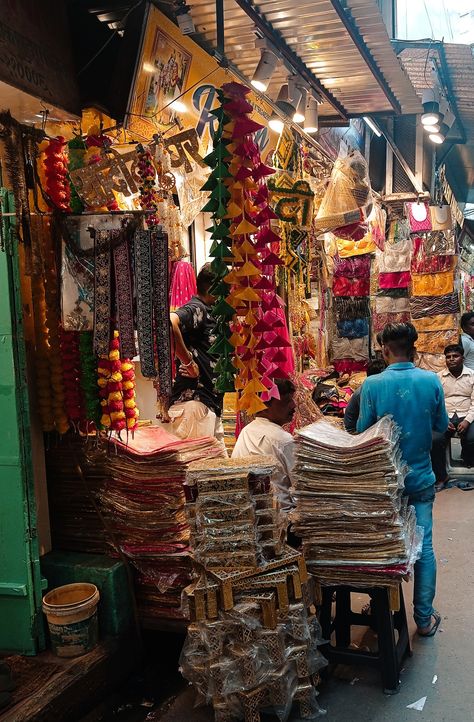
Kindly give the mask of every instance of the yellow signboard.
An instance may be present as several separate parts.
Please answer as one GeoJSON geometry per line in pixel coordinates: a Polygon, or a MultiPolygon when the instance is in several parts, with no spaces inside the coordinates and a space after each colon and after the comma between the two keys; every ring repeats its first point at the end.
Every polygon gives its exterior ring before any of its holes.
{"type": "MultiPolygon", "coordinates": [[[[183,36],[175,25],[155,7],[150,4],[140,54],[138,60],[127,117],[127,128],[138,137],[149,140],[157,133],[165,133],[169,136],[187,129],[196,128],[201,153],[205,154],[208,150],[218,120],[209,112],[218,105],[217,89],[234,78],[230,71],[222,69],[215,60],[187,36],[183,36]]],[[[262,103],[252,94],[249,99],[256,109],[253,118],[265,126],[257,135],[257,141],[264,156],[275,146],[278,136],[268,131],[267,122],[271,109],[262,103]]]]}

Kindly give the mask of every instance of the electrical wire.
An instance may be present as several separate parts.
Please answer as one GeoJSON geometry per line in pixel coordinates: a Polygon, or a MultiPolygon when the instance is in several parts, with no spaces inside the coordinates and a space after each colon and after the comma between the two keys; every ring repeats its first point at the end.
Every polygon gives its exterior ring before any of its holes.
{"type": "MultiPolygon", "coordinates": [[[[77,75],[80,76],[102,53],[119,32],[119,29],[116,29],[105,42],[102,46],[82,68],[78,71],[77,75]]],[[[124,16],[121,21],[123,23],[127,20],[129,16],[139,5],[143,4],[144,0],[138,0],[127,12],[124,16]]]]}
{"type": "Polygon", "coordinates": [[[431,31],[433,40],[435,39],[435,35],[434,31],[429,12],[427,6],[426,0],[423,0],[423,3],[425,11],[427,16],[431,31]]]}

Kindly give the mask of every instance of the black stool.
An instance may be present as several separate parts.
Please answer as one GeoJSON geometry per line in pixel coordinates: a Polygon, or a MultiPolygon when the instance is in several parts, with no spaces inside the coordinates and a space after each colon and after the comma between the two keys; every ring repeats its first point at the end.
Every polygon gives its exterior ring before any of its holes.
{"type": "Polygon", "coordinates": [[[321,650],[330,663],[353,665],[370,665],[380,670],[385,694],[396,694],[399,690],[399,675],[402,661],[406,655],[411,656],[411,647],[408,631],[406,613],[401,583],[398,588],[399,600],[399,609],[392,612],[390,589],[386,587],[360,587],[346,586],[322,587],[322,602],[320,617],[323,639],[329,640],[328,644],[322,646],[321,650]],[[349,648],[351,643],[351,626],[371,627],[378,635],[378,651],[374,653],[349,648]],[[351,608],[351,592],[371,595],[371,613],[367,615],[353,612],[351,608]],[[332,603],[334,593],[336,601],[336,613],[334,619],[331,619],[332,603]],[[331,644],[331,634],[335,632],[336,646],[331,644]],[[398,630],[398,641],[395,640],[395,630],[398,630]]]}

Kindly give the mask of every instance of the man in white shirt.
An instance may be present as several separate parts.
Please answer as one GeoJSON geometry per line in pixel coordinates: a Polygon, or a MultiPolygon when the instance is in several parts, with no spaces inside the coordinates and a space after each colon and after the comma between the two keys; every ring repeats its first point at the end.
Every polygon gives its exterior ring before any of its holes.
{"type": "Polygon", "coordinates": [[[446,448],[448,439],[457,432],[461,439],[462,457],[467,466],[474,466],[474,406],[474,372],[465,365],[463,347],[457,343],[446,347],[444,351],[447,369],[438,374],[444,391],[446,408],[449,419],[448,431],[444,434],[433,432],[433,443],[431,455],[433,468],[436,478],[436,491],[441,491],[446,485],[448,478],[446,463],[446,448]]]}
{"type": "Polygon", "coordinates": [[[466,312],[461,317],[461,325],[462,331],[461,338],[461,342],[464,352],[464,366],[474,371],[474,312],[466,312]]]}
{"type": "Polygon", "coordinates": [[[242,429],[238,438],[232,454],[232,458],[238,458],[250,455],[269,455],[276,458],[278,465],[272,480],[279,498],[282,510],[289,511],[293,506],[289,490],[291,483],[291,475],[294,465],[294,441],[292,435],[281,427],[291,422],[296,408],[294,399],[295,387],[291,381],[286,379],[274,379],[280,395],[279,399],[272,398],[267,404],[267,408],[257,414],[255,419],[242,429]]]}

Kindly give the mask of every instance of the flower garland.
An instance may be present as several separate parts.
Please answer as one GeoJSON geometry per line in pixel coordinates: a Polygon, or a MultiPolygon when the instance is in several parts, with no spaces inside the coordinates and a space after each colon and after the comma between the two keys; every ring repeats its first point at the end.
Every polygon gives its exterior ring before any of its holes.
{"type": "Polygon", "coordinates": [[[65,151],[66,145],[65,137],[59,136],[57,138],[51,139],[44,149],[44,163],[46,182],[46,187],[45,189],[55,208],[65,211],[70,211],[70,198],[71,194],[68,179],[68,156],[65,151]]]}
{"type": "Polygon", "coordinates": [[[35,347],[35,368],[37,392],[38,409],[43,432],[50,432],[54,430],[54,420],[51,391],[49,359],[49,349],[47,341],[46,312],[46,307],[45,294],[43,280],[39,275],[34,274],[32,277],[32,294],[36,342],[35,347]]]}
{"type": "MultiPolygon", "coordinates": [[[[99,128],[96,126],[91,126],[85,139],[85,143],[87,150],[84,156],[84,163],[88,166],[93,165],[100,162],[103,158],[102,149],[108,150],[112,142],[109,137],[101,133],[99,128]]],[[[121,210],[116,199],[106,204],[107,210],[114,211],[121,210]]]]}
{"type": "Polygon", "coordinates": [[[163,200],[156,187],[156,172],[152,155],[149,149],[143,147],[141,144],[137,146],[138,164],[138,174],[141,180],[141,184],[139,188],[140,194],[140,201],[142,209],[152,212],[147,214],[146,221],[149,228],[161,224],[159,213],[160,204],[163,200]]]}
{"type": "Polygon", "coordinates": [[[60,334],[60,341],[65,398],[65,410],[70,421],[73,425],[77,425],[83,417],[83,402],[80,383],[81,369],[80,363],[79,340],[79,332],[75,331],[66,331],[61,327],[60,334]]]}
{"type": "Polygon", "coordinates": [[[120,360],[119,341],[119,331],[114,331],[113,338],[110,343],[110,348],[108,356],[102,356],[99,363],[98,376],[99,396],[101,400],[102,414],[100,421],[102,427],[108,430],[120,432],[125,429],[132,431],[137,427],[139,414],[135,398],[135,373],[133,363],[127,359],[120,360]]]}
{"type": "Polygon", "coordinates": [[[84,415],[86,423],[86,431],[89,431],[89,424],[93,424],[98,429],[100,422],[100,407],[97,395],[97,362],[96,357],[93,351],[93,340],[91,331],[85,331],[78,334],[79,336],[80,370],[81,368],[80,383],[84,401],[84,415]]]}

